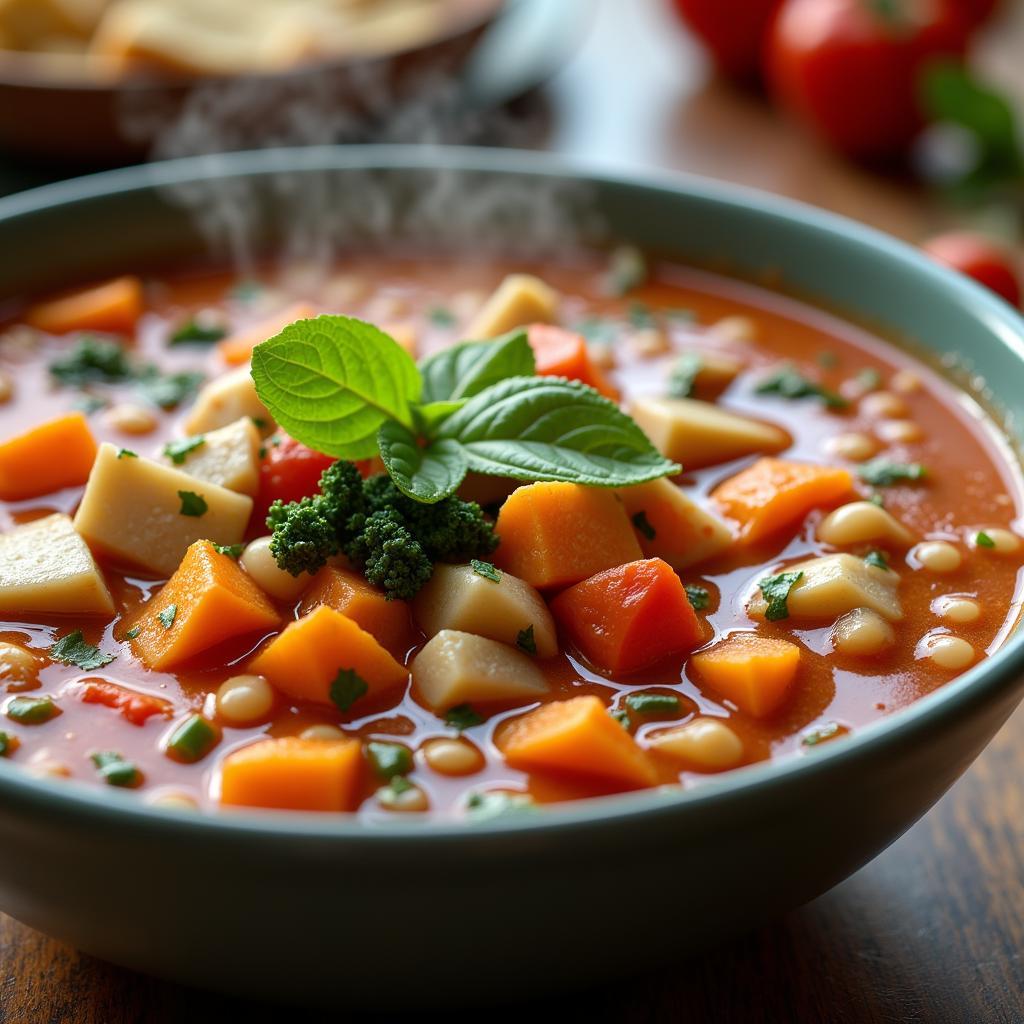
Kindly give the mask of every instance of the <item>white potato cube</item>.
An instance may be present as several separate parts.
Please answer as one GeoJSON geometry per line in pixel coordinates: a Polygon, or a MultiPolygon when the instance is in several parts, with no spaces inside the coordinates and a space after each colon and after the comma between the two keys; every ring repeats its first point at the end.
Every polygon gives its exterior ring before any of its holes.
{"type": "MultiPolygon", "coordinates": [[[[789,591],[787,606],[790,619],[833,620],[856,608],[870,609],[889,621],[901,621],[903,614],[898,595],[900,577],[895,571],[874,566],[851,554],[845,553],[817,558],[785,568],[785,573],[802,572],[803,576],[789,591]]],[[[758,587],[748,604],[748,613],[754,618],[763,618],[768,604],[758,587]]]]}
{"type": "Polygon", "coordinates": [[[548,688],[545,678],[531,658],[517,650],[487,638],[446,628],[432,638],[416,656],[411,665],[413,685],[421,698],[435,711],[442,711],[467,702],[489,702],[521,698],[536,698],[545,694],[548,688]]]}
{"type": "Polygon", "coordinates": [[[647,484],[626,488],[618,492],[635,527],[638,540],[645,557],[660,557],[678,571],[690,567],[708,559],[728,548],[733,540],[733,533],[727,525],[703,509],[671,481],[663,478],[647,484]]]}
{"type": "Polygon", "coordinates": [[[28,613],[51,613],[89,615],[113,615],[114,607],[108,588],[87,544],[76,531],[68,515],[55,514],[16,527],[0,537],[0,611],[13,614],[28,613]]]}
{"type": "Polygon", "coordinates": [[[817,532],[818,538],[828,544],[839,547],[881,540],[890,541],[902,547],[909,547],[915,539],[912,533],[888,511],[869,501],[858,501],[846,504],[829,513],[819,524],[817,532]]]}
{"type": "Polygon", "coordinates": [[[497,337],[516,328],[535,323],[551,323],[555,319],[559,297],[557,292],[536,276],[523,274],[513,274],[506,277],[484,305],[465,332],[470,339],[485,339],[497,337]]]}
{"type": "Polygon", "coordinates": [[[252,510],[252,499],[209,482],[199,481],[183,471],[140,457],[118,457],[118,449],[109,442],[101,446],[73,524],[93,548],[162,576],[168,576],[177,568],[188,547],[198,539],[208,539],[217,544],[232,545],[241,542],[252,510]]]}
{"type": "Polygon", "coordinates": [[[184,430],[191,435],[208,432],[230,425],[243,416],[262,423],[264,432],[273,428],[273,419],[257,395],[250,368],[246,365],[218,377],[206,384],[200,391],[193,406],[184,422],[184,430]]]}
{"type": "Polygon", "coordinates": [[[556,632],[552,615],[537,590],[523,580],[502,571],[499,583],[480,575],[469,565],[437,564],[430,580],[415,597],[413,607],[415,621],[428,637],[445,630],[455,630],[478,635],[524,649],[519,637],[531,629],[537,656],[542,658],[553,657],[557,652],[556,632]]]}
{"type": "MultiPolygon", "coordinates": [[[[260,433],[250,418],[244,417],[227,426],[203,435],[203,443],[185,454],[184,459],[178,468],[195,478],[217,484],[230,490],[254,496],[259,488],[259,451],[261,443],[260,433]]],[[[165,452],[161,460],[168,464],[174,464],[172,459],[165,452]]]]}
{"type": "Polygon", "coordinates": [[[666,457],[683,465],[686,470],[714,465],[754,453],[776,453],[789,445],[789,437],[783,429],[729,412],[713,404],[692,399],[665,399],[645,398],[636,402],[629,411],[654,444],[666,457]]]}

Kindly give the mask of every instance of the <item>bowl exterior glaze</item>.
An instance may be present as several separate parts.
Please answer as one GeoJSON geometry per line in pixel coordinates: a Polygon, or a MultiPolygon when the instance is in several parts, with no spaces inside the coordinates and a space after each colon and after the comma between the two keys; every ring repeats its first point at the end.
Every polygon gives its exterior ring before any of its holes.
{"type": "MultiPolygon", "coordinates": [[[[146,808],[129,795],[31,779],[13,765],[0,764],[0,907],[26,923],[107,960],[179,981],[262,998],[383,1009],[507,1001],[580,986],[665,963],[806,901],[847,877],[911,826],[963,772],[1011,713],[1024,691],[1024,641],[1017,635],[983,664],[901,714],[789,763],[744,769],[683,794],[648,793],[590,801],[492,824],[365,828],[309,815],[247,814],[204,817],[146,808]],[[656,896],[628,899],[650,876],[656,896]]],[[[1024,415],[1024,329],[1011,308],[884,236],[799,205],[686,179],[654,180],[586,174],[551,159],[523,154],[376,148],[235,154],[216,167],[189,161],[97,176],[0,202],[0,247],[20,257],[4,268],[0,301],[27,290],[200,256],[203,243],[161,188],[212,174],[256,183],[272,175],[325,175],[357,183],[368,170],[399,192],[441,168],[484,182],[583,182],[610,235],[686,260],[719,264],[749,275],[776,271],[788,285],[914,338],[938,354],[966,351],[1004,409],[1024,415]]]]}

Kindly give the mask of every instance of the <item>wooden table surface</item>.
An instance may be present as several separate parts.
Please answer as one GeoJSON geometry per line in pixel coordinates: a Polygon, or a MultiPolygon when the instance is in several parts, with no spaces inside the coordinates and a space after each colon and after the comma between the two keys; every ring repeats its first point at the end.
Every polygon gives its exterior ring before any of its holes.
{"type": "MultiPolygon", "coordinates": [[[[596,1021],[828,1022],[832,1024],[989,1024],[1016,1024],[1024,1018],[1024,718],[1022,707],[967,774],[929,814],[880,857],[828,894],[774,924],[654,975],[615,983],[605,990],[554,1003],[474,1014],[455,1019],[519,1020],[525,1015],[596,1021]]],[[[828,207],[912,240],[956,220],[956,215],[903,180],[883,179],[840,162],[804,139],[762,104],[712,81],[700,56],[656,0],[592,0],[595,21],[578,55],[549,88],[553,148],[596,160],[670,167],[734,180],[828,207]]],[[[101,964],[0,915],[0,1024],[122,1024],[235,1020],[309,1022],[356,1018],[263,1007],[196,992],[101,964]]],[[[1024,96],[1024,12],[1019,5],[983,43],[981,61],[989,74],[1024,96]]],[[[10,182],[31,180],[31,172],[0,164],[0,174],[10,182]]]]}

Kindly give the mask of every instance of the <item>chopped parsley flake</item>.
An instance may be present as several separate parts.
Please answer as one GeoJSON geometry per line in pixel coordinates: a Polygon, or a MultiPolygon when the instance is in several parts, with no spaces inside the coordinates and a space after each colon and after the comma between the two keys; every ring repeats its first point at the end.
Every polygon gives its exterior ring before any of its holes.
{"type": "Polygon", "coordinates": [[[470,565],[474,573],[499,584],[501,580],[501,572],[491,563],[472,558],[470,565]]]}
{"type": "Polygon", "coordinates": [[[117,459],[128,458],[138,458],[138,454],[133,451],[126,448],[119,448],[117,454],[117,459]]]}
{"type": "Polygon", "coordinates": [[[142,396],[151,403],[165,410],[174,409],[192,396],[204,379],[202,374],[189,372],[164,375],[154,367],[149,367],[139,380],[139,389],[142,396]]]}
{"type": "Polygon", "coordinates": [[[125,634],[125,640],[131,640],[136,639],[140,634],[141,630],[140,626],[136,625],[128,630],[125,634]]]}
{"type": "Polygon", "coordinates": [[[809,731],[802,736],[801,743],[806,746],[814,746],[834,737],[840,733],[840,726],[835,722],[829,722],[824,725],[809,731]]]}
{"type": "Polygon", "coordinates": [[[50,364],[49,373],[60,385],[78,387],[92,383],[118,383],[133,379],[135,372],[124,348],[120,343],[87,335],[80,338],[68,354],[50,364]]]}
{"type": "Polygon", "coordinates": [[[217,553],[236,559],[240,557],[244,550],[244,545],[240,543],[231,545],[221,545],[214,543],[212,546],[217,553]]]}
{"type": "Polygon", "coordinates": [[[414,788],[413,784],[401,775],[396,774],[390,780],[387,786],[381,788],[378,792],[378,797],[386,804],[394,802],[395,798],[414,788]]]}
{"type": "Polygon", "coordinates": [[[467,816],[475,821],[484,821],[519,813],[533,811],[533,801],[527,794],[504,791],[485,791],[471,794],[467,802],[467,816]]]}
{"type": "Polygon", "coordinates": [[[183,465],[190,453],[206,444],[205,436],[200,434],[190,437],[171,441],[166,444],[163,450],[164,455],[170,459],[174,465],[183,465]]]}
{"type": "Polygon", "coordinates": [[[428,312],[428,318],[433,325],[440,327],[452,327],[456,322],[456,316],[448,309],[441,306],[434,306],[428,312]]]}
{"type": "Polygon", "coordinates": [[[620,724],[623,728],[628,730],[632,724],[627,710],[621,709],[610,709],[609,712],[610,716],[620,724]]]}
{"type": "Polygon", "coordinates": [[[208,510],[208,505],[206,501],[202,496],[191,491],[181,490],[177,492],[181,502],[180,514],[185,516],[196,517],[202,517],[208,510]]]}
{"type": "Polygon", "coordinates": [[[212,344],[224,338],[228,332],[223,325],[201,322],[194,318],[190,318],[181,324],[169,337],[168,344],[174,346],[181,344],[212,344]]]}
{"type": "Polygon", "coordinates": [[[367,754],[377,774],[386,780],[392,780],[397,776],[405,775],[411,770],[413,765],[411,753],[408,748],[400,744],[377,741],[372,741],[367,744],[367,754]]]}
{"type": "Polygon", "coordinates": [[[165,629],[170,629],[175,620],[177,609],[176,604],[170,604],[156,616],[165,629]]]}
{"type": "Polygon", "coordinates": [[[266,428],[268,424],[265,418],[257,416],[249,417],[258,430],[262,430],[266,428]]]}
{"type": "Polygon", "coordinates": [[[537,650],[534,633],[534,625],[532,624],[517,633],[516,644],[520,649],[529,654],[535,655],[537,650]]]}
{"type": "Polygon", "coordinates": [[[631,324],[636,327],[642,329],[648,329],[654,327],[656,322],[649,307],[645,304],[640,302],[632,302],[629,307],[628,318],[631,324]]]}
{"type": "Polygon", "coordinates": [[[858,467],[858,476],[867,483],[873,486],[888,486],[905,481],[911,482],[923,480],[927,474],[925,467],[919,463],[898,463],[882,458],[877,458],[858,467]]]}
{"type": "Polygon", "coordinates": [[[829,409],[843,409],[849,405],[848,401],[837,393],[826,388],[805,376],[792,366],[783,366],[756,386],[756,392],[760,394],[776,394],[785,399],[796,400],[811,397],[819,398],[829,409]]]}
{"type": "Polygon", "coordinates": [[[804,575],[802,571],[777,574],[760,580],[758,586],[767,603],[765,618],[769,621],[777,621],[789,618],[788,599],[791,589],[804,575]]]}
{"type": "Polygon", "coordinates": [[[711,598],[710,590],[700,585],[694,584],[685,584],[685,590],[691,605],[695,611],[700,611],[705,609],[709,606],[711,598]]]}
{"type": "Polygon", "coordinates": [[[888,559],[885,552],[875,549],[865,555],[864,560],[868,565],[876,567],[883,570],[889,571],[888,559]]]}
{"type": "Polygon", "coordinates": [[[368,684],[354,670],[341,668],[329,689],[329,697],[342,713],[348,712],[355,702],[365,695],[369,689],[368,684]]]}
{"type": "Polygon", "coordinates": [[[703,360],[699,354],[693,352],[683,353],[677,361],[669,374],[667,388],[669,397],[676,398],[686,398],[691,397],[695,390],[698,376],[703,366],[703,360]]]}
{"type": "Polygon", "coordinates": [[[975,542],[978,547],[991,549],[996,547],[995,542],[988,534],[983,531],[978,531],[975,536],[975,542]]]}
{"type": "Polygon", "coordinates": [[[630,710],[640,714],[653,714],[678,712],[680,705],[679,697],[673,695],[650,693],[629,694],[624,700],[630,710]]]}
{"type": "Polygon", "coordinates": [[[656,537],[656,531],[647,518],[645,511],[641,510],[632,516],[632,522],[635,528],[648,540],[654,540],[656,537]]]}
{"type": "Polygon", "coordinates": [[[102,653],[99,648],[86,642],[82,630],[77,630],[61,638],[50,648],[48,653],[51,660],[57,661],[65,664],[74,665],[85,671],[91,671],[102,667],[114,661],[114,656],[102,653]]]}
{"type": "Polygon", "coordinates": [[[480,724],[485,720],[473,708],[470,704],[464,703],[450,708],[444,717],[446,724],[460,731],[480,724]]]}

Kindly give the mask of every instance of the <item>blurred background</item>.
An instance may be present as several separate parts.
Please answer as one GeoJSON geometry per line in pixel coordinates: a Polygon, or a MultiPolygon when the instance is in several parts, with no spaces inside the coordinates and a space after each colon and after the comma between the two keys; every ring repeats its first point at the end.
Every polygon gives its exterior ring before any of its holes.
{"type": "MultiPolygon", "coordinates": [[[[540,148],[599,163],[690,171],[775,191],[839,211],[918,243],[950,228],[977,230],[1003,249],[1019,247],[1024,199],[1024,142],[1017,113],[1024,105],[1024,4],[1012,0],[216,0],[0,0],[0,192],[9,192],[108,166],[261,146],[354,142],[460,143],[540,148]]],[[[993,282],[992,253],[964,252],[962,243],[945,256],[993,282]]]]}

